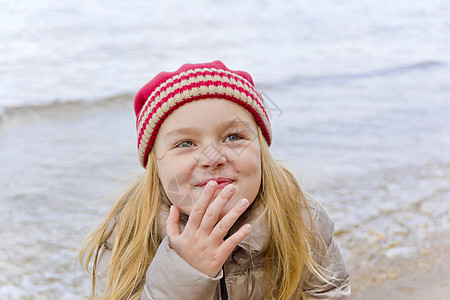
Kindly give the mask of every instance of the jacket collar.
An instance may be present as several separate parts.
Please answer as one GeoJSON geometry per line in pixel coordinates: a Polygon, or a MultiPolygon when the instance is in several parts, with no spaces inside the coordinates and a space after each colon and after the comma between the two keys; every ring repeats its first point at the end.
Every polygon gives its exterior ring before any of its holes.
{"type": "Polygon", "coordinates": [[[238,245],[240,247],[244,249],[250,253],[257,253],[265,251],[267,249],[270,235],[269,230],[267,219],[265,215],[263,215],[264,208],[260,204],[259,206],[252,208],[248,213],[237,220],[235,224],[230,231],[230,234],[234,233],[241,227],[246,224],[251,224],[252,228],[250,232],[238,245]]]}
{"type": "MultiPolygon", "coordinates": [[[[257,253],[265,251],[267,249],[270,235],[267,219],[265,215],[263,215],[264,208],[260,205],[253,208],[236,221],[235,225],[230,229],[230,234],[232,234],[245,224],[252,224],[252,229],[248,235],[238,244],[238,246],[250,253],[257,253]]],[[[169,207],[164,205],[163,204],[159,217],[161,228],[161,234],[163,238],[167,234],[166,229],[166,221],[169,215],[169,207]]],[[[182,232],[188,219],[188,216],[181,213],[179,222],[180,228],[180,232],[182,232]]]]}

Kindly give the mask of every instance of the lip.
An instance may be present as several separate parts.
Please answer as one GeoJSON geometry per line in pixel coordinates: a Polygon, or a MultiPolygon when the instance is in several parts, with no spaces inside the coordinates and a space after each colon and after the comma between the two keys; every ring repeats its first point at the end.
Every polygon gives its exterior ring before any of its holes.
{"type": "Polygon", "coordinates": [[[209,181],[213,181],[213,180],[217,182],[218,186],[218,188],[222,188],[231,183],[235,181],[229,178],[223,177],[219,177],[217,178],[210,178],[200,182],[197,186],[203,188],[209,181]]]}

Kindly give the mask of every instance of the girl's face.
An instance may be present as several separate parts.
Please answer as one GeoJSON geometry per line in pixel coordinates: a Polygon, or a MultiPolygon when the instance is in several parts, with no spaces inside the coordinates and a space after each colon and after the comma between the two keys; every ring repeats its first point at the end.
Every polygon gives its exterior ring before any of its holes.
{"type": "Polygon", "coordinates": [[[184,214],[189,215],[194,204],[197,200],[207,182],[211,180],[217,180],[218,187],[214,198],[228,184],[232,183],[236,188],[236,192],[224,208],[220,215],[220,219],[242,198],[246,198],[252,204],[258,192],[261,182],[261,168],[260,147],[257,134],[257,125],[252,115],[245,109],[232,101],[221,99],[204,99],[188,103],[175,110],[163,123],[157,135],[154,145],[154,149],[157,159],[157,168],[160,179],[167,195],[172,204],[177,206],[184,214]]]}

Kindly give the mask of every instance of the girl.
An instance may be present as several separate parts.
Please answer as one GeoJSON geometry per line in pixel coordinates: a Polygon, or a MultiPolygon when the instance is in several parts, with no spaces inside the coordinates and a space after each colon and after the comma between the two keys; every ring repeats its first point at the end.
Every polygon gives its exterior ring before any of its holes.
{"type": "Polygon", "coordinates": [[[256,90],[251,76],[247,72],[229,70],[221,61],[202,64],[186,64],[175,72],[158,74],[136,94],[135,105],[139,159],[146,172],[118,200],[103,223],[87,240],[80,253],[80,261],[89,273],[89,263],[92,262],[92,298],[113,299],[346,299],[351,299],[348,277],[339,249],[333,238],[333,224],[319,204],[302,191],[293,175],[273,159],[268,149],[272,138],[271,128],[262,97],[256,90]]]}

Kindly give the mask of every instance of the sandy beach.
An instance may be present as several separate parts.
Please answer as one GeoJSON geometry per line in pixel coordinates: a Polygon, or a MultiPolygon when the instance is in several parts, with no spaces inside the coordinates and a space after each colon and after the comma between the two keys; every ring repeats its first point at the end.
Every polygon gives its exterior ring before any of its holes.
{"type": "Polygon", "coordinates": [[[355,300],[374,300],[378,299],[409,300],[429,299],[436,300],[445,300],[450,299],[450,257],[448,249],[450,249],[450,243],[448,237],[450,232],[443,232],[428,238],[428,246],[422,249],[420,254],[416,257],[410,258],[384,259],[371,269],[364,269],[355,267],[351,270],[351,284],[353,292],[353,296],[355,300]]]}

